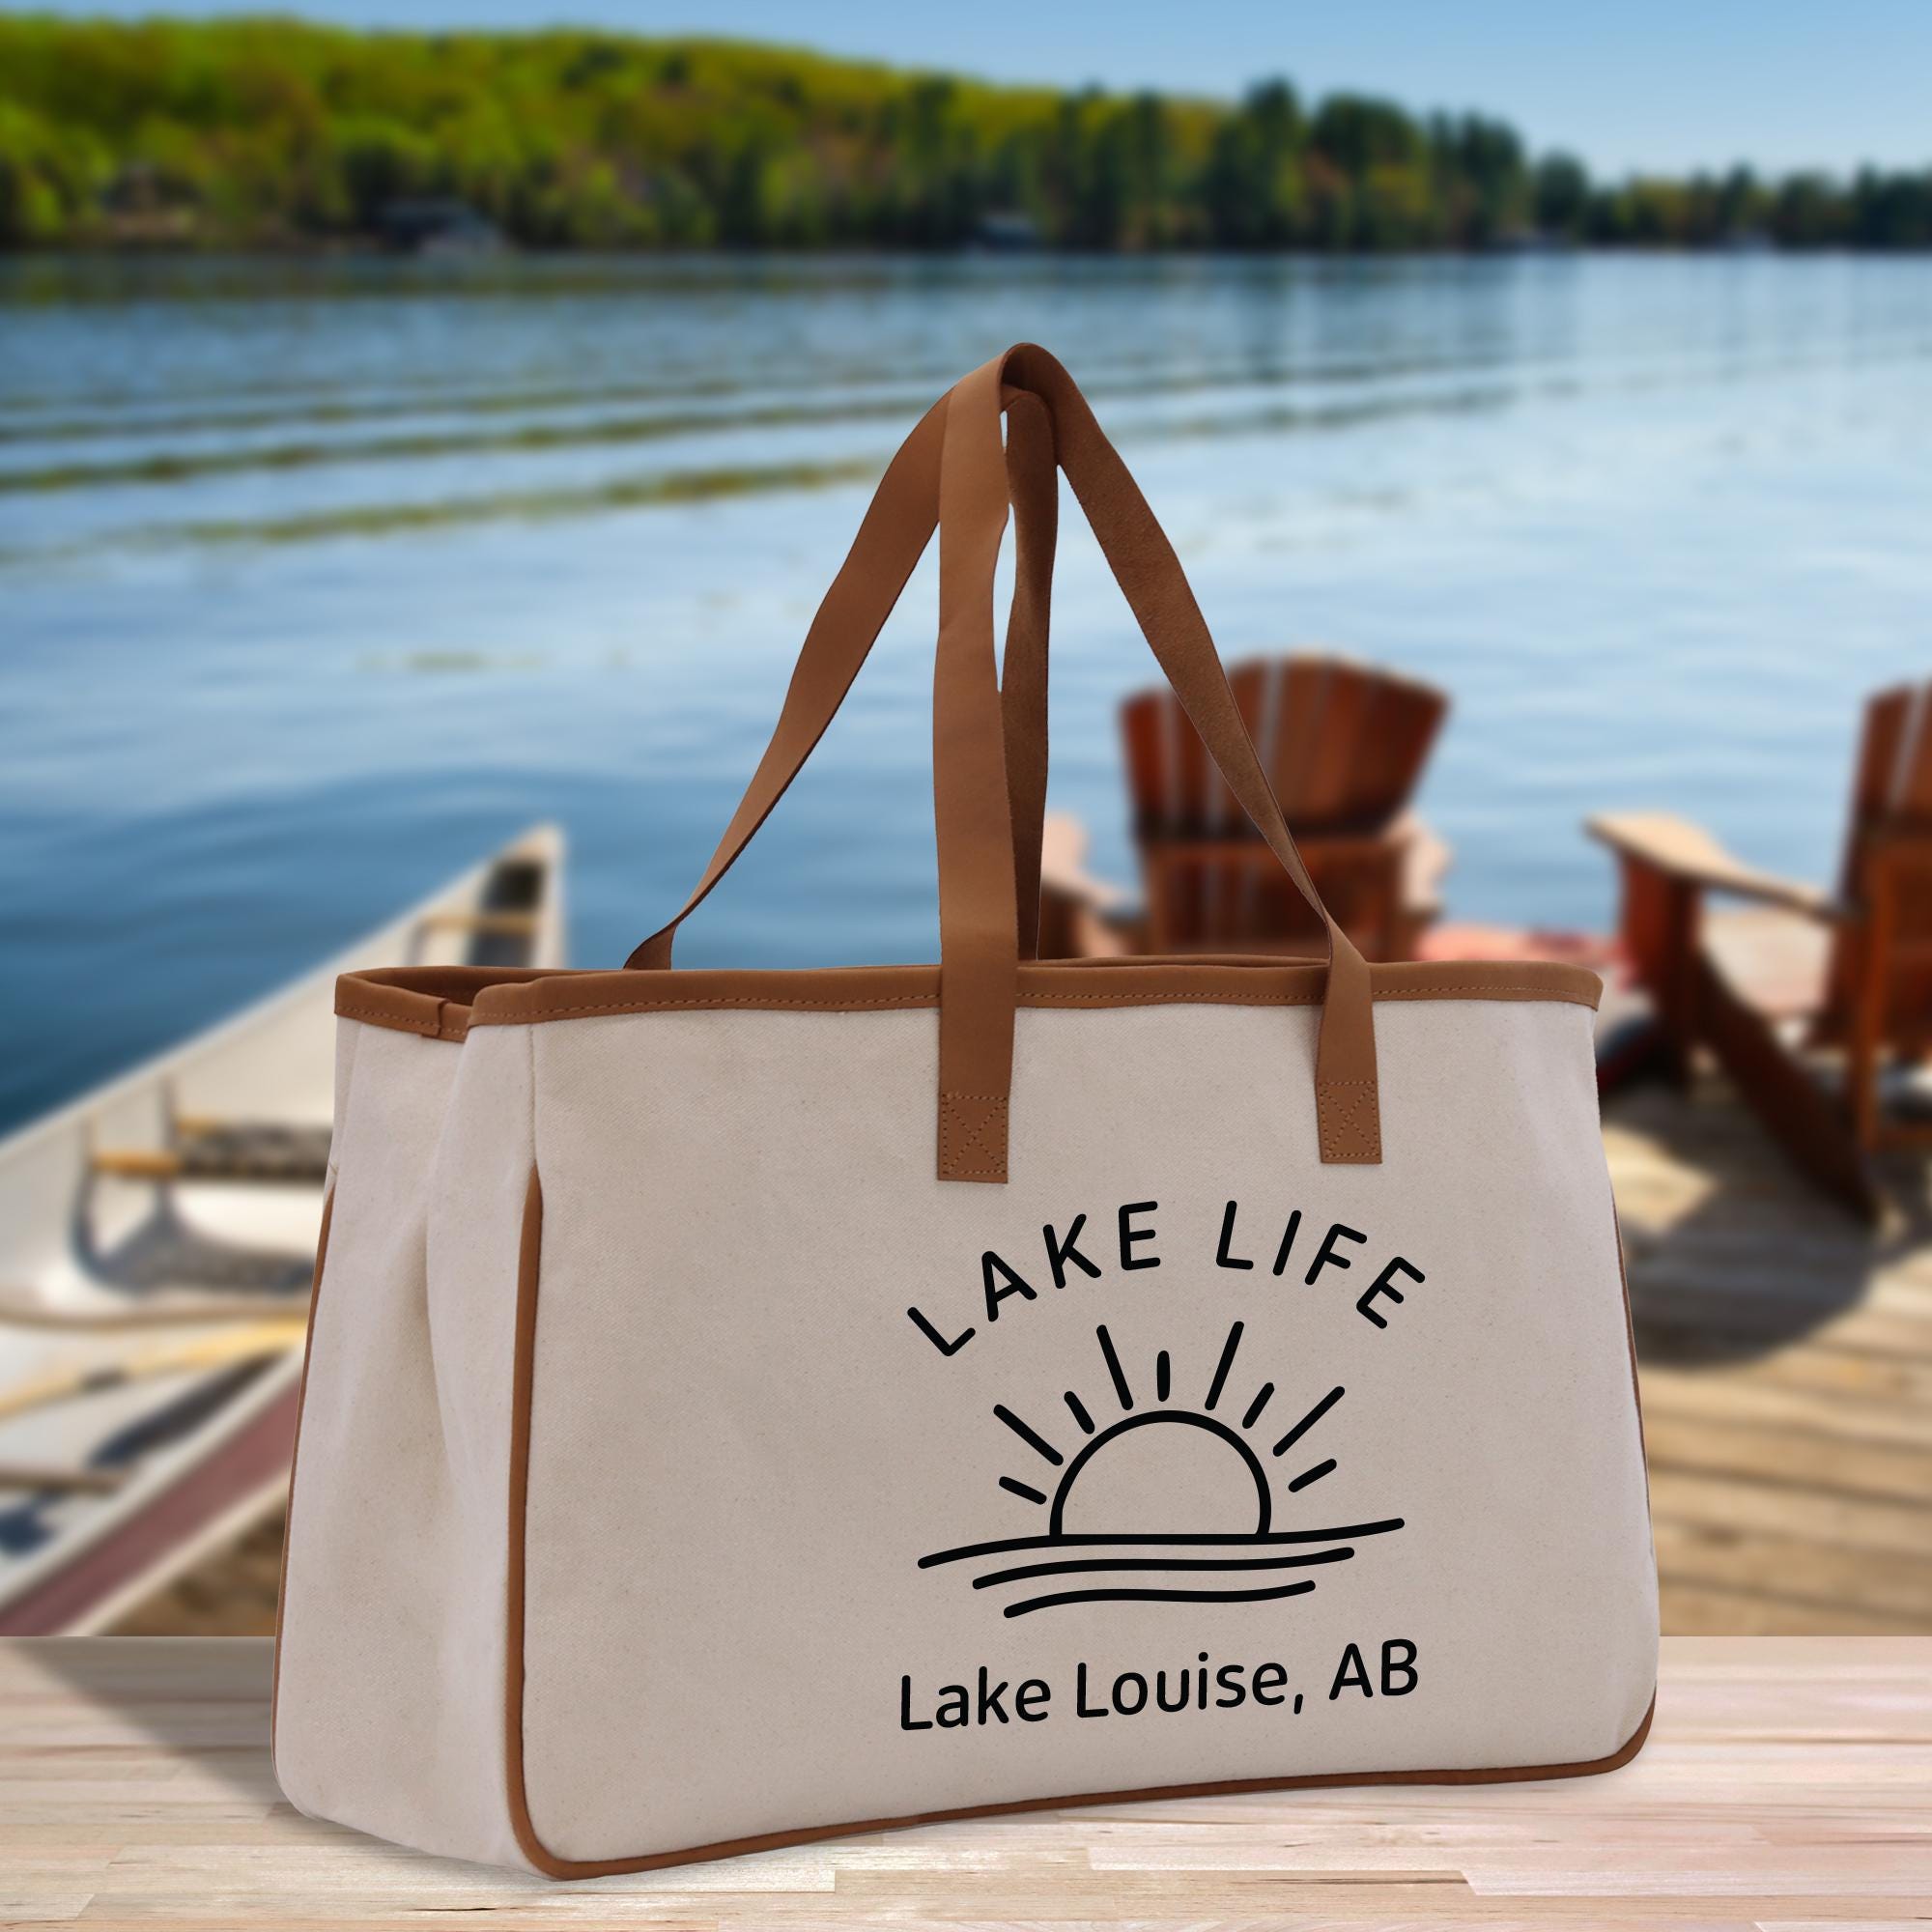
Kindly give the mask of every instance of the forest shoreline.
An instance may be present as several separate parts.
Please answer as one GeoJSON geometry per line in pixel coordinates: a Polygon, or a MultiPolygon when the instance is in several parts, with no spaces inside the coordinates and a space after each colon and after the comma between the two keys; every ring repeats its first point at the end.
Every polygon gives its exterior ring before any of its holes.
{"type": "Polygon", "coordinates": [[[0,15],[0,252],[572,252],[1048,250],[1089,254],[1480,252],[1566,246],[1899,250],[1932,248],[1932,168],[1762,179],[1748,168],[1603,183],[1560,149],[1535,155],[1508,123],[1477,112],[1423,112],[1356,93],[1305,101],[1287,79],[1262,80],[1237,101],[997,84],[744,43],[562,29],[525,33],[371,33],[283,18],[115,21],[0,15]]]}

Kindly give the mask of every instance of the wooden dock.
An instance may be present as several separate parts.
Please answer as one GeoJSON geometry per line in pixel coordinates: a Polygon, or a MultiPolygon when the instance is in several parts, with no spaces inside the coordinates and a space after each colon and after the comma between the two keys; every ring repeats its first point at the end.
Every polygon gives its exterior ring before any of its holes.
{"type": "Polygon", "coordinates": [[[194,1928],[196,1932],[379,1932],[458,1923],[504,1932],[651,1926],[696,1932],[1007,1926],[1013,1932],[1146,1932],[1154,1927],[1457,1927],[1462,1932],[1599,1927],[1701,1932],[1921,1924],[1932,1889],[1932,1640],[1921,1638],[1754,1639],[1667,1638],[1662,1648],[1656,1722],[1644,1752],[1608,1777],[1496,1785],[1321,1790],[1124,1804],[930,1825],[650,1873],[560,1885],[411,1853],[297,1814],[276,1789],[267,1751],[270,1659],[264,1639],[0,1642],[0,1922],[43,1928],[194,1928]]]}
{"type": "Polygon", "coordinates": [[[1605,1109],[1605,1140],[1624,1230],[1638,1350],[1664,1631],[1679,1634],[1866,1634],[1932,1632],[1932,1164],[1904,1158],[1881,1171],[1895,1210],[1874,1234],[1797,1180],[1750,1117],[1713,1083],[1686,1095],[1653,1085],[1623,1094],[1605,1109]]]}

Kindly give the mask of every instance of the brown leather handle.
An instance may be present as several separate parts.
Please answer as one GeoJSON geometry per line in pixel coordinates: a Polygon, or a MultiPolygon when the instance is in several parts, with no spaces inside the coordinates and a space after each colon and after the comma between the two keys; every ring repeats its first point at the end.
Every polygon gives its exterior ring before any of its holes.
{"type": "Polygon", "coordinates": [[[669,968],[676,927],[713,889],[776,805],[830,723],[937,526],[941,527],[941,631],[935,665],[935,809],[941,869],[940,1179],[1004,1181],[1018,960],[1035,950],[1046,767],[1046,661],[1051,572],[1057,532],[1057,462],[1064,469],[1150,644],[1228,784],[1324,925],[1330,951],[1317,1066],[1318,1145],[1322,1161],[1378,1162],[1380,1151],[1371,994],[1367,964],[1326,912],[1284,821],[1179,562],[1142,496],[1064,368],[1042,350],[1023,344],[967,378],[923,416],[889,466],[845,561],[813,619],[769,746],[699,883],[678,914],[630,954],[631,968],[669,968]],[[1010,500],[1018,516],[1018,562],[1003,686],[993,644],[993,580],[1010,500]],[[1003,409],[1012,425],[1004,451],[999,431],[1003,409]]]}
{"type": "Polygon", "coordinates": [[[935,811],[940,862],[941,978],[939,1174],[942,1179],[1003,1181],[1007,1174],[1008,1113],[1019,952],[1005,740],[993,639],[993,579],[1009,508],[999,421],[1004,398],[1016,388],[1037,396],[1051,414],[1058,458],[1157,661],[1228,784],[1325,929],[1330,959],[1318,1049],[1316,1102],[1319,1151],[1323,1162],[1378,1162],[1380,1148],[1371,985],[1367,964],[1327,912],[1296,848],[1178,559],[1136,485],[1062,364],[1035,345],[1019,345],[963,380],[947,397],[941,469],[941,623],[935,672],[935,811]]]}
{"type": "Polygon", "coordinates": [[[1006,772],[1012,823],[1019,956],[1037,957],[1043,825],[1049,770],[1048,688],[1051,588],[1058,536],[1059,480],[1051,415],[1037,398],[1018,390],[1005,399],[1008,411],[1007,473],[1015,525],[1016,565],[1001,675],[1006,772]]]}
{"type": "MultiPolygon", "coordinates": [[[[629,968],[669,969],[676,930],[730,868],[798,774],[839,707],[937,526],[946,399],[942,398],[905,440],[877,487],[851,550],[810,626],[774,734],[700,880],[677,914],[631,952],[629,968]]],[[[1047,668],[1051,582],[1057,539],[1058,483],[1050,414],[1037,397],[1013,393],[1007,454],[1008,484],[1015,513],[1018,555],[1006,649],[1003,705],[1007,766],[1011,776],[1011,836],[1022,954],[1037,954],[1041,838],[1047,777],[1047,668]]]]}

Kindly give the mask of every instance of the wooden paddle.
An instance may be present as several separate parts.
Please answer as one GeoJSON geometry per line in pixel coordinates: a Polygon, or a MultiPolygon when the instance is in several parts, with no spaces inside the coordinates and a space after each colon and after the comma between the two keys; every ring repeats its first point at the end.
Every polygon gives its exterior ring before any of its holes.
{"type": "Polygon", "coordinates": [[[136,1351],[109,1360],[47,1373],[0,1391],[0,1421],[70,1399],[112,1389],[139,1379],[222,1366],[243,1359],[273,1354],[302,1345],[306,1321],[281,1319],[136,1351]]]}

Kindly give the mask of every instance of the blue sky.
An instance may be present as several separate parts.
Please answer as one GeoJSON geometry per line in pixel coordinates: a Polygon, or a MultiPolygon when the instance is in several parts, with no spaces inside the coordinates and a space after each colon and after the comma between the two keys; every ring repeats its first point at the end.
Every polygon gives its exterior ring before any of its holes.
{"type": "Polygon", "coordinates": [[[853,0],[806,6],[775,0],[259,0],[156,5],[156,0],[51,0],[51,11],[94,14],[295,12],[359,24],[424,27],[593,22],[647,33],[707,31],[1006,78],[1228,95],[1262,73],[1286,72],[1308,93],[1347,87],[1392,96],[1415,106],[1477,107],[1508,118],[1538,147],[1568,146],[1601,172],[1675,171],[1746,159],[1764,169],[1932,164],[1932,0],[1621,0],[1614,6],[1524,0],[1137,0],[1054,5],[1045,0],[853,0]]]}

